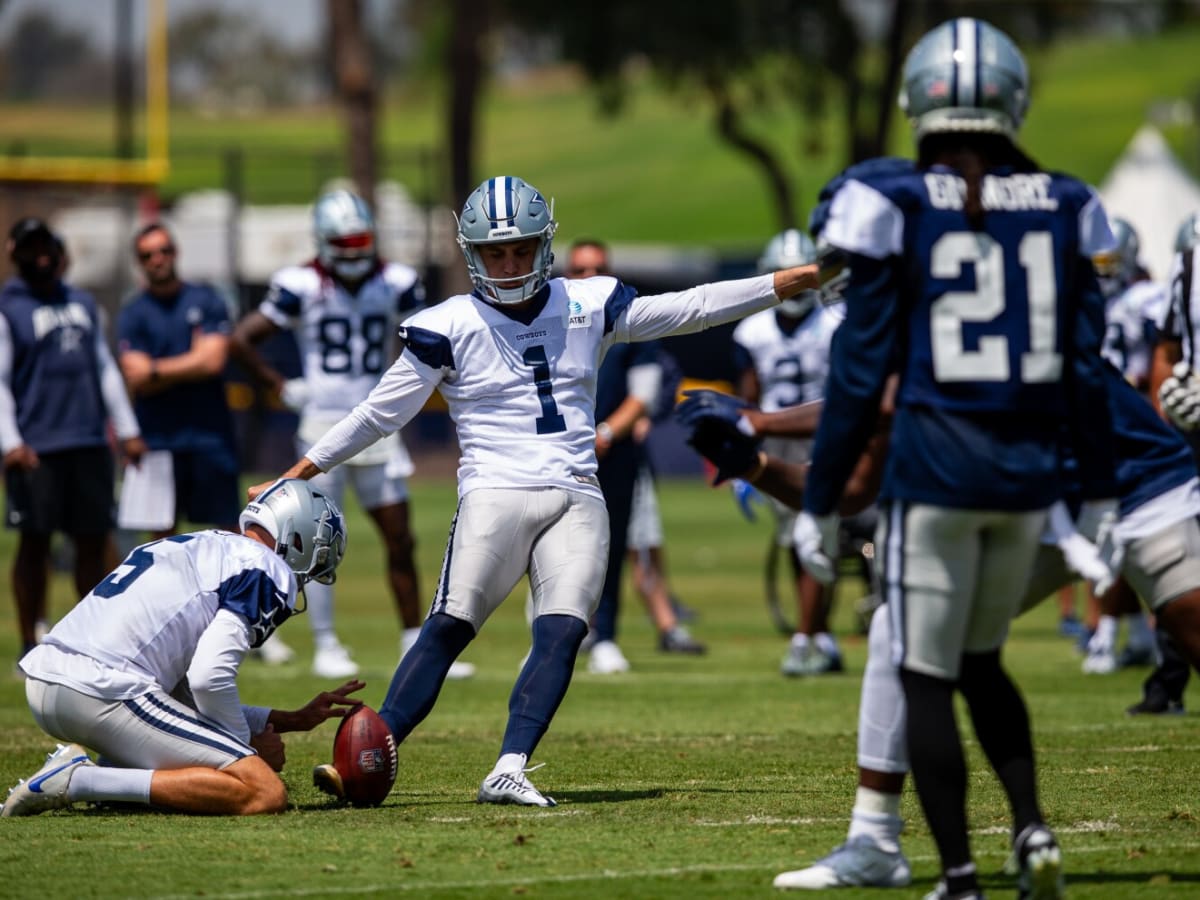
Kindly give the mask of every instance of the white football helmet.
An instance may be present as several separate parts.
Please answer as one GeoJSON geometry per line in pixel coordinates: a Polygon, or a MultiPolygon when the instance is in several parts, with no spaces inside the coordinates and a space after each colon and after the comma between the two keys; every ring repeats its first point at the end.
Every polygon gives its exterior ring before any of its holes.
{"type": "Polygon", "coordinates": [[[1129,222],[1122,218],[1112,217],[1110,221],[1110,229],[1116,242],[1110,249],[1095,254],[1092,260],[1103,293],[1106,298],[1112,298],[1120,295],[1138,278],[1140,241],[1137,233],[1129,222]]]}
{"type": "Polygon", "coordinates": [[[1185,253],[1200,243],[1200,212],[1190,214],[1181,224],[1176,234],[1175,253],[1185,253]]]}
{"type": "Polygon", "coordinates": [[[553,260],[552,241],[558,225],[553,216],[553,200],[548,203],[536,189],[518,177],[501,176],[485,180],[468,198],[458,218],[458,243],[465,257],[470,278],[484,300],[497,305],[519,304],[533,297],[549,279],[553,260]],[[499,288],[499,282],[516,280],[490,278],[477,248],[481,245],[512,242],[535,237],[539,239],[531,273],[522,277],[520,285],[508,288],[499,288]]]}
{"type": "Polygon", "coordinates": [[[1008,36],[990,24],[978,19],[963,17],[942,23],[923,36],[908,54],[904,65],[899,105],[909,119],[918,144],[927,134],[953,132],[981,132],[1002,134],[1012,138],[1021,126],[1029,103],[1027,66],[1020,51],[1008,36]]]}
{"type": "MultiPolygon", "coordinates": [[[[756,266],[760,275],[783,269],[814,263],[817,259],[817,252],[813,241],[802,231],[792,228],[779,233],[769,240],[756,266]]],[[[795,296],[781,301],[779,308],[782,313],[793,318],[803,318],[817,304],[821,294],[815,290],[806,290],[795,296]]]]}
{"type": "Polygon", "coordinates": [[[314,234],[321,265],[345,281],[358,282],[365,278],[377,264],[376,235],[374,219],[365,201],[348,190],[337,190],[319,197],[314,207],[314,234]]]}
{"type": "Polygon", "coordinates": [[[335,503],[303,479],[280,479],[246,506],[239,517],[239,527],[244,531],[249,524],[261,525],[274,539],[276,552],[296,574],[301,585],[311,580],[324,584],[332,584],[346,549],[347,535],[344,518],[335,503]]]}

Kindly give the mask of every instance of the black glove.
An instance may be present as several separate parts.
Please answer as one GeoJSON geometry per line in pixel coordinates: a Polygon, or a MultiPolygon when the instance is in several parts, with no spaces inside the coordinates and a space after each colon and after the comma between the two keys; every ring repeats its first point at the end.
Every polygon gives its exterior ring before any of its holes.
{"type": "MultiPolygon", "coordinates": [[[[754,407],[739,398],[721,392],[704,389],[691,389],[683,392],[684,400],[675,409],[676,418],[684,425],[694,428],[703,420],[709,418],[719,420],[737,428],[743,420],[744,411],[754,407]]],[[[749,429],[748,422],[740,426],[744,432],[749,429]]]]}
{"type": "Polygon", "coordinates": [[[757,466],[760,441],[741,432],[736,426],[718,418],[704,417],[694,426],[687,441],[697,452],[716,466],[717,472],[712,484],[716,486],[728,479],[740,477],[757,466]]]}

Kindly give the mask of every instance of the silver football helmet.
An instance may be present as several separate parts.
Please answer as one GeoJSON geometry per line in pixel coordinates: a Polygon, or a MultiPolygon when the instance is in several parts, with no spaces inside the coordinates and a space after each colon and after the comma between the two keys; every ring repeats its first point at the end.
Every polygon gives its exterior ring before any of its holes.
{"type": "Polygon", "coordinates": [[[518,304],[532,298],[549,279],[553,260],[552,241],[558,225],[553,216],[553,199],[548,203],[536,189],[518,177],[501,176],[485,180],[468,198],[458,218],[458,243],[465,257],[470,278],[484,299],[496,305],[518,304]],[[518,280],[490,278],[478,248],[483,245],[517,241],[537,237],[539,242],[534,255],[532,271],[519,279],[520,284],[501,288],[500,284],[518,280]]]}
{"type": "Polygon", "coordinates": [[[314,207],[314,232],[320,264],[347,282],[358,282],[365,278],[377,264],[376,235],[374,219],[364,199],[346,190],[338,190],[320,196],[314,207]]]}
{"type": "Polygon", "coordinates": [[[1200,243],[1200,211],[1188,216],[1181,224],[1176,234],[1175,253],[1185,253],[1200,243]]]}
{"type": "Polygon", "coordinates": [[[942,23],[923,36],[908,54],[904,65],[899,105],[910,120],[917,144],[928,134],[950,132],[989,132],[1014,137],[1021,125],[1028,107],[1028,70],[1022,55],[1010,38],[998,29],[982,20],[963,17],[942,23]]]}
{"type": "MultiPolygon", "coordinates": [[[[772,237],[766,246],[757,264],[759,275],[783,269],[814,263],[817,259],[817,250],[812,240],[804,232],[797,229],[787,229],[772,237]]],[[[820,293],[815,290],[806,290],[791,298],[781,301],[779,308],[785,315],[795,318],[804,318],[820,299],[820,293]]]]}
{"type": "Polygon", "coordinates": [[[1111,248],[1094,255],[1092,260],[1103,294],[1108,298],[1116,297],[1126,290],[1138,277],[1140,241],[1137,233],[1129,222],[1121,218],[1111,217],[1110,228],[1115,240],[1111,248]]]}
{"type": "Polygon", "coordinates": [[[313,488],[309,482],[299,479],[280,479],[245,507],[239,517],[239,527],[244,531],[249,524],[261,525],[274,539],[276,552],[296,574],[301,586],[309,580],[331,585],[335,580],[337,567],[345,554],[347,539],[345,521],[336,504],[323,493],[313,488]]]}

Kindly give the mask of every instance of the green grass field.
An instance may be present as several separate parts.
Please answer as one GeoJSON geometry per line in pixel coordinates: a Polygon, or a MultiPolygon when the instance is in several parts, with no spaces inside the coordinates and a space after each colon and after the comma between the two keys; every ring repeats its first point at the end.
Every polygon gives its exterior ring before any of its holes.
{"type": "MultiPolygon", "coordinates": [[[[661,497],[676,590],[702,613],[693,631],[711,645],[706,658],[673,658],[658,653],[642,611],[626,604],[621,640],[634,668],[628,675],[598,678],[581,665],[573,687],[533,762],[546,762],[534,782],[561,805],[549,810],[478,806],[473,798],[499,747],[509,691],[528,642],[520,587],[464,655],[480,668],[475,680],[447,684],[437,709],[400,749],[400,775],[383,807],[360,811],[332,806],[308,784],[311,765],[328,759],[334,725],[289,738],[286,779],[295,807],[281,817],[219,820],[82,808],[0,823],[0,896],[273,898],[329,896],[715,898],[771,896],[774,873],[804,865],[842,840],[853,795],[857,696],[866,645],[854,630],[852,606],[861,586],[847,582],[840,591],[837,620],[849,672],[813,680],[784,680],[777,671],[786,642],[769,627],[758,574],[769,528],[742,522],[728,494],[689,480],[664,483],[661,497]]],[[[1056,635],[1056,611],[1048,603],[1019,622],[1006,656],[1030,703],[1040,755],[1044,807],[1064,846],[1072,898],[1188,898],[1200,892],[1200,807],[1196,792],[1197,716],[1131,721],[1121,710],[1137,697],[1142,671],[1083,677],[1070,642],[1056,635]]],[[[351,545],[339,582],[339,628],[365,669],[365,701],[378,706],[395,662],[398,630],[382,580],[380,549],[360,511],[350,505],[351,545]]],[[[6,570],[0,600],[0,784],[6,786],[36,769],[53,742],[35,729],[11,666],[16,644],[6,570]]],[[[1007,851],[1005,803],[974,742],[969,743],[974,850],[991,896],[1009,896],[1010,881],[999,873],[1007,851]]],[[[300,661],[277,669],[248,660],[240,680],[245,701],[294,708],[326,685],[308,674],[308,629],[302,617],[286,624],[280,634],[300,651],[300,661]]],[[[425,594],[431,592],[454,502],[451,483],[417,479],[413,500],[425,594]]],[[[911,792],[903,802],[909,823],[905,841],[917,882],[896,896],[918,896],[931,887],[937,870],[932,844],[911,792]]],[[[54,582],[53,610],[61,616],[72,600],[62,576],[54,582]]],[[[6,531],[0,539],[5,569],[12,557],[13,537],[6,531]]],[[[846,898],[886,895],[847,890],[846,898]]]]}

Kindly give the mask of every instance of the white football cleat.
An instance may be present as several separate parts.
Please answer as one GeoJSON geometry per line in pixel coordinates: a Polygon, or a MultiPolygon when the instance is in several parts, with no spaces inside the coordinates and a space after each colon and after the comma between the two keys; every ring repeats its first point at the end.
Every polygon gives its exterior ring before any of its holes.
{"type": "Polygon", "coordinates": [[[474,664],[462,661],[455,661],[450,667],[445,678],[449,680],[463,680],[468,679],[474,676],[476,672],[476,668],[474,664]]]}
{"type": "Polygon", "coordinates": [[[347,649],[339,643],[335,643],[317,649],[314,655],[312,670],[313,674],[319,677],[334,679],[350,678],[358,674],[359,666],[351,658],[347,649]]]}
{"type": "Polygon", "coordinates": [[[60,745],[48,755],[45,764],[27,780],[22,780],[9,791],[8,797],[0,813],[0,817],[10,817],[36,815],[47,810],[68,807],[70,803],[67,793],[71,778],[76,770],[83,766],[94,766],[85,749],[77,744],[60,745]]]}
{"type": "Polygon", "coordinates": [[[1087,674],[1093,674],[1104,675],[1114,673],[1118,668],[1118,661],[1113,648],[1089,649],[1082,663],[1082,673],[1087,674]]]}
{"type": "Polygon", "coordinates": [[[808,868],[781,873],[773,882],[775,888],[818,890],[842,887],[902,887],[911,884],[911,870],[908,862],[901,851],[890,852],[883,850],[868,837],[860,836],[846,842],[808,868]]]}
{"type": "Polygon", "coordinates": [[[542,767],[543,763],[539,765],[510,772],[494,773],[483,779],[477,798],[477,803],[506,804],[545,807],[553,807],[557,805],[553,798],[544,795],[526,778],[526,773],[542,767]]]}
{"type": "Polygon", "coordinates": [[[596,642],[592,647],[589,654],[588,669],[590,673],[603,675],[624,673],[630,671],[630,664],[614,641],[606,640],[596,642]]]}
{"type": "Polygon", "coordinates": [[[279,637],[277,632],[273,632],[257,649],[257,655],[265,664],[275,666],[289,663],[295,656],[295,651],[279,637]]]}
{"type": "Polygon", "coordinates": [[[1065,896],[1065,884],[1062,867],[1062,855],[1054,835],[1043,823],[1027,826],[1014,843],[1014,852],[1019,865],[1018,890],[1018,900],[1057,900],[1065,896]]]}

